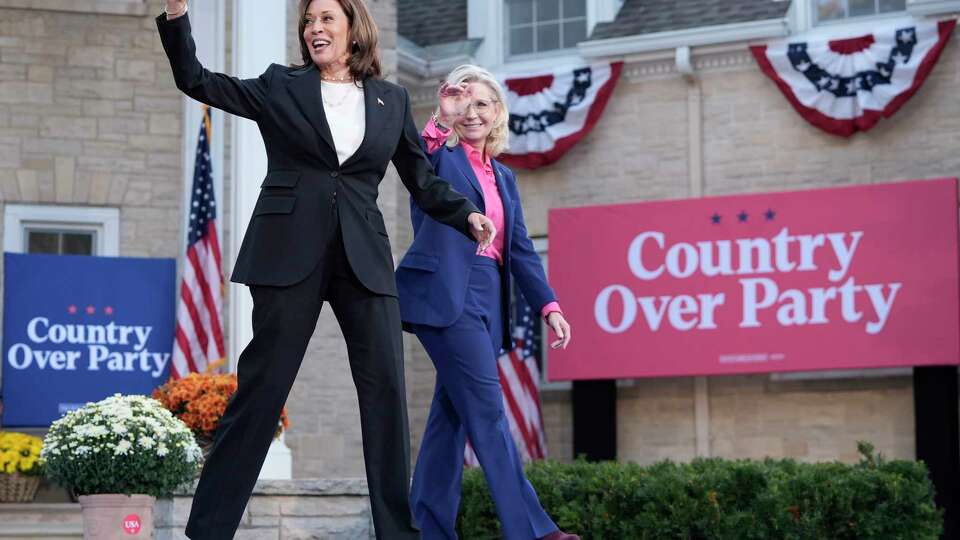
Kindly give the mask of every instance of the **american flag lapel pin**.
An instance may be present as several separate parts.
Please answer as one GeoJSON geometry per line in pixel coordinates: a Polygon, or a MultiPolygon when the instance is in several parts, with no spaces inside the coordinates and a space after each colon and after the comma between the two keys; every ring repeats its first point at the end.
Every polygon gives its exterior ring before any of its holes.
{"type": "Polygon", "coordinates": [[[377,103],[381,106],[384,106],[384,102],[378,97],[377,99],[377,103]]]}

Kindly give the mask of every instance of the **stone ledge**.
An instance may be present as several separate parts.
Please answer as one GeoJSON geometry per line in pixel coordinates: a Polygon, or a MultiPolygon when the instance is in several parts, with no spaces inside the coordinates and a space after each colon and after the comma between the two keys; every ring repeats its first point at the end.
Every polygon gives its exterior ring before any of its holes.
{"type": "MultiPolygon", "coordinates": [[[[374,535],[366,481],[362,478],[312,478],[292,480],[258,480],[245,511],[235,538],[245,540],[311,540],[315,539],[344,540],[373,540],[374,535]]],[[[188,520],[195,485],[176,493],[173,498],[159,499],[154,509],[155,539],[160,540],[186,540],[182,532],[188,520]]]]}
{"type": "Polygon", "coordinates": [[[17,513],[24,512],[59,511],[80,512],[80,507],[79,503],[48,503],[31,502],[27,503],[4,503],[0,504],[0,514],[11,512],[17,513]]]}
{"type": "MultiPolygon", "coordinates": [[[[309,478],[305,479],[283,480],[258,480],[253,491],[253,495],[278,496],[365,496],[369,495],[367,483],[364,478],[309,478]]],[[[192,496],[196,488],[196,481],[190,488],[179,490],[174,494],[177,496],[192,496]]]]}
{"type": "Polygon", "coordinates": [[[253,492],[256,495],[266,495],[277,496],[281,495],[296,496],[365,496],[369,494],[366,480],[362,478],[340,478],[336,479],[308,479],[286,480],[258,480],[253,492]]]}
{"type": "Polygon", "coordinates": [[[34,502],[30,503],[6,503],[0,504],[0,538],[4,538],[18,535],[10,531],[12,527],[17,530],[25,528],[38,531],[39,536],[56,533],[65,527],[69,530],[73,530],[77,527],[82,527],[82,513],[80,505],[76,503],[51,503],[34,502]]]}
{"type": "Polygon", "coordinates": [[[49,540],[63,538],[83,538],[83,523],[73,524],[47,524],[43,523],[35,524],[8,524],[0,525],[0,538],[44,538],[49,540]]]}
{"type": "Polygon", "coordinates": [[[37,10],[73,12],[92,14],[108,14],[138,16],[144,16],[151,12],[150,8],[145,0],[0,0],[0,8],[16,8],[37,10]]]}

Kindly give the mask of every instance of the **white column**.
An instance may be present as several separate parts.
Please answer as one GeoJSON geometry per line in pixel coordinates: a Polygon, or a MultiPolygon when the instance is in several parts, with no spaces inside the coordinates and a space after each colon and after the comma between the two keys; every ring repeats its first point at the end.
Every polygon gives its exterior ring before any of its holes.
{"type": "Polygon", "coordinates": [[[478,64],[492,69],[503,64],[505,36],[504,25],[504,2],[484,0],[468,0],[468,38],[484,38],[475,55],[478,64]]]}
{"type": "MultiPolygon", "coordinates": [[[[262,0],[233,0],[233,53],[234,63],[232,74],[242,78],[256,78],[272,63],[286,64],[286,39],[287,35],[286,2],[271,3],[270,9],[265,9],[262,0]]],[[[232,134],[232,206],[230,260],[235,261],[240,245],[259,193],[259,187],[267,171],[267,162],[264,145],[256,123],[234,116],[232,134]]],[[[252,301],[246,286],[230,284],[230,340],[229,349],[230,366],[233,371],[240,353],[252,337],[252,301]]],[[[292,472],[291,454],[281,438],[272,444],[265,463],[259,478],[290,479],[292,472]]]]}

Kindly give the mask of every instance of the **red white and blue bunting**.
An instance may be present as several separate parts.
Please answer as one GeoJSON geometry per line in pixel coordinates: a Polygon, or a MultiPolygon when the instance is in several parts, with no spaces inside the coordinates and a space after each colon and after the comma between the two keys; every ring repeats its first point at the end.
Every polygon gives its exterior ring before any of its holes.
{"type": "Polygon", "coordinates": [[[598,64],[580,68],[524,78],[511,78],[504,81],[508,100],[510,138],[508,151],[498,159],[511,166],[533,169],[554,163],[593,129],[603,112],[622,70],[622,61],[608,64],[598,64]]]}
{"type": "Polygon", "coordinates": [[[932,70],[956,25],[956,19],[938,22],[921,21],[909,26],[890,27],[868,35],[846,39],[799,42],[781,41],[750,48],[763,72],[774,81],[796,110],[811,123],[830,133],[841,136],[849,136],[856,132],[869,130],[883,117],[890,117],[917,91],[932,70]]]}

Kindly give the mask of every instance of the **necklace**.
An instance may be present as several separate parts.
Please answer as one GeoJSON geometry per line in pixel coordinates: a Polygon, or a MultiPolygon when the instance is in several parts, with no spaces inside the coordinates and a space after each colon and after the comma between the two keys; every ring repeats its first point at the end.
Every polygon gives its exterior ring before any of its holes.
{"type": "Polygon", "coordinates": [[[328,76],[324,75],[321,70],[321,79],[330,82],[346,82],[353,81],[353,76],[348,72],[346,76],[340,77],[336,77],[328,76]]]}
{"type": "Polygon", "coordinates": [[[327,105],[332,108],[336,108],[341,106],[350,96],[351,94],[350,88],[345,88],[339,100],[335,101],[328,100],[325,93],[321,91],[321,97],[323,102],[327,105]]]}

